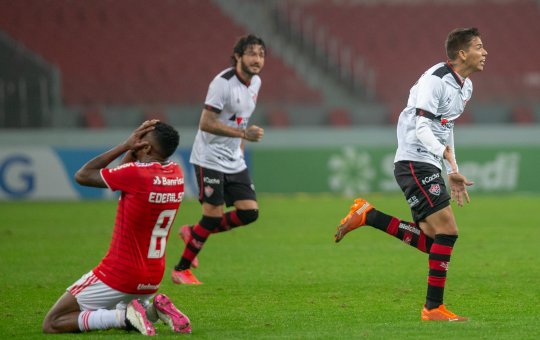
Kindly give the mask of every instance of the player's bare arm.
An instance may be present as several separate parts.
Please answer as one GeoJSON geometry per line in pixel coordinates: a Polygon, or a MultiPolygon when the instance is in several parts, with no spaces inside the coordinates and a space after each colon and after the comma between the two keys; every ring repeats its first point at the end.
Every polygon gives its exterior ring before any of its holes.
{"type": "Polygon", "coordinates": [[[451,167],[451,173],[457,173],[458,171],[458,169],[457,164],[455,159],[453,150],[447,145],[443,153],[443,158],[447,160],[451,167]]]}
{"type": "Polygon", "coordinates": [[[456,161],[454,155],[453,150],[448,146],[446,146],[443,156],[451,165],[451,172],[448,176],[451,192],[451,198],[457,202],[458,206],[463,206],[464,200],[468,203],[470,203],[470,198],[467,191],[466,187],[473,185],[473,182],[467,180],[465,176],[459,173],[456,161]]]}
{"type": "Polygon", "coordinates": [[[219,119],[219,114],[206,109],[203,109],[200,122],[200,130],[217,135],[232,137],[242,138],[249,141],[253,142],[257,142],[261,140],[264,134],[264,129],[261,128],[255,125],[250,126],[245,129],[240,129],[232,127],[222,123],[219,119]]]}
{"type": "Polygon", "coordinates": [[[107,187],[100,174],[100,170],[106,167],[117,158],[124,153],[126,153],[122,162],[137,160],[136,159],[133,152],[148,146],[148,141],[142,140],[143,136],[154,129],[154,127],[158,120],[151,120],[143,122],[137,129],[135,129],[125,142],[119,144],[113,148],[97,156],[88,162],[76,172],[75,179],[80,185],[95,187],[107,187]]]}

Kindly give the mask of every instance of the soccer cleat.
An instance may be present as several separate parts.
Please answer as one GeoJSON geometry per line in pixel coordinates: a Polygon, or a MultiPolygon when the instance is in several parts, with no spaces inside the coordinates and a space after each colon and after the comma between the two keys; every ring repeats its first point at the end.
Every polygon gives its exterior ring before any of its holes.
{"type": "Polygon", "coordinates": [[[362,226],[366,223],[366,214],[374,208],[369,202],[361,198],[357,198],[354,202],[350,209],[350,211],[346,217],[341,220],[341,224],[337,227],[337,231],[335,235],[335,242],[339,242],[346,234],[353,230],[362,226]]]}
{"type": "Polygon", "coordinates": [[[152,322],[149,321],[147,317],[145,308],[141,305],[139,301],[135,299],[130,302],[127,306],[126,311],[126,329],[135,329],[144,335],[151,336],[155,335],[156,332],[152,322]]]}
{"type": "Polygon", "coordinates": [[[421,319],[424,321],[447,321],[451,322],[458,321],[466,321],[469,319],[466,317],[462,317],[455,314],[446,309],[443,303],[439,307],[429,310],[424,306],[421,313],[421,319]]]}
{"type": "Polygon", "coordinates": [[[165,294],[159,294],[154,297],[153,304],[160,320],[169,325],[174,332],[179,333],[191,333],[191,327],[189,318],[177,309],[172,302],[165,294]]]}
{"type": "Polygon", "coordinates": [[[173,270],[172,273],[172,281],[176,284],[196,284],[194,285],[202,284],[194,275],[189,268],[184,270],[173,270]]]}
{"type": "MultiPolygon", "coordinates": [[[[191,225],[184,225],[180,228],[179,233],[179,237],[184,241],[184,245],[190,242],[192,236],[191,233],[191,229],[194,227],[191,225]]],[[[198,260],[196,256],[191,263],[191,267],[196,268],[198,267],[198,260]]]]}

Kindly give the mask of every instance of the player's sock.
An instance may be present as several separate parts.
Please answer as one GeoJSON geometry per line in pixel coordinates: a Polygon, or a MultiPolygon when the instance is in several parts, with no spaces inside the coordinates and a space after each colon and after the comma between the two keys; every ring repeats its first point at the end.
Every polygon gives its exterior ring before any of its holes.
{"type": "Polygon", "coordinates": [[[379,211],[374,208],[366,214],[366,223],[371,226],[395,237],[425,253],[429,253],[434,240],[428,236],[424,234],[422,230],[414,223],[401,220],[395,217],[391,216],[379,211]]]}
{"type": "Polygon", "coordinates": [[[454,245],[457,239],[457,235],[436,234],[435,238],[429,254],[429,271],[427,292],[426,301],[426,307],[428,310],[439,307],[443,303],[443,297],[447,271],[454,245]]]}
{"type": "Polygon", "coordinates": [[[125,311],[121,310],[111,310],[99,309],[95,311],[84,311],[79,314],[78,319],[78,323],[80,331],[101,330],[116,328],[125,328],[125,311]]]}
{"type": "Polygon", "coordinates": [[[258,210],[256,209],[244,210],[238,209],[236,210],[230,211],[224,214],[221,220],[219,227],[213,230],[213,233],[223,232],[237,227],[246,225],[251,223],[258,219],[258,210]]]}
{"type": "Polygon", "coordinates": [[[197,255],[203,247],[205,242],[211,233],[211,231],[215,229],[220,225],[221,221],[221,217],[215,217],[203,216],[199,223],[194,226],[191,231],[192,235],[191,241],[187,243],[181,258],[179,262],[175,267],[176,270],[182,270],[189,269],[193,260],[197,255]]]}

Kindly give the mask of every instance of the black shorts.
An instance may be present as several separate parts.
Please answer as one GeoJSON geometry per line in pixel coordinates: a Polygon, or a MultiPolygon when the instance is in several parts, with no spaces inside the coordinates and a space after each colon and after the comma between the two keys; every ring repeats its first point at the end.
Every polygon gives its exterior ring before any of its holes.
{"type": "Polygon", "coordinates": [[[417,223],[432,214],[448,206],[450,199],[444,180],[442,177],[440,169],[428,163],[409,161],[399,161],[394,164],[394,175],[398,184],[402,190],[409,205],[411,210],[413,219],[417,223]]]}
{"type": "Polygon", "coordinates": [[[247,168],[238,173],[232,174],[228,174],[218,171],[194,165],[199,191],[199,201],[208,203],[217,206],[222,205],[225,203],[227,207],[234,205],[234,202],[240,200],[252,200],[256,201],[256,195],[253,183],[251,179],[247,168]]]}

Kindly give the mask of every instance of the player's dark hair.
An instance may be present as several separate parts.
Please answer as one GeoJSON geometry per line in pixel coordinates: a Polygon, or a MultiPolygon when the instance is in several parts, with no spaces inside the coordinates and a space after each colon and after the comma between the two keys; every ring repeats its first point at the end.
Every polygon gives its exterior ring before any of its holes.
{"type": "Polygon", "coordinates": [[[176,129],[170,125],[162,122],[159,122],[155,125],[155,129],[153,131],[153,136],[157,144],[158,153],[163,157],[166,158],[170,157],[175,151],[179,144],[180,136],[176,129]]]}
{"type": "Polygon", "coordinates": [[[254,35],[250,34],[240,37],[236,43],[233,49],[233,53],[231,57],[232,66],[236,66],[237,62],[236,57],[235,59],[235,54],[242,56],[245,52],[248,47],[252,45],[261,45],[264,50],[266,50],[264,41],[260,38],[254,35]]]}
{"type": "Polygon", "coordinates": [[[445,42],[446,52],[449,59],[452,60],[456,59],[460,50],[467,50],[470,46],[472,40],[476,37],[480,37],[480,31],[476,28],[456,28],[449,33],[445,42]]]}

